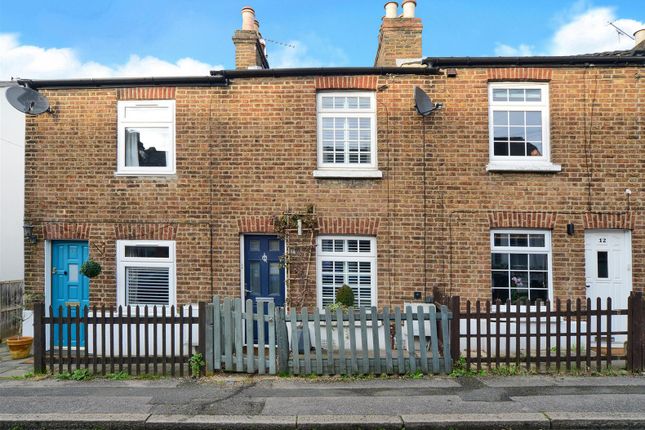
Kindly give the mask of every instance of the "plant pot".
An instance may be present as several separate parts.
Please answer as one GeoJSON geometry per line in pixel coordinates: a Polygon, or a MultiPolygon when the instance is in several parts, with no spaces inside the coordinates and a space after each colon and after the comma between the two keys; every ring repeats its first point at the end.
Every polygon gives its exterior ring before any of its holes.
{"type": "Polygon", "coordinates": [[[13,336],[6,339],[6,343],[9,349],[12,359],[21,359],[29,357],[31,353],[31,348],[33,340],[33,337],[25,336],[13,336]]]}

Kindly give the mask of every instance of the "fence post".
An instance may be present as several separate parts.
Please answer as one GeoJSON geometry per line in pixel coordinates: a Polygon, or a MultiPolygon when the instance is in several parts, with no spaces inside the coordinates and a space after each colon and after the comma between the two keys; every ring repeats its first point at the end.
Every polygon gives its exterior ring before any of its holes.
{"type": "Polygon", "coordinates": [[[452,318],[450,321],[450,335],[449,339],[450,345],[450,351],[453,364],[457,363],[460,357],[460,296],[454,296],[450,298],[450,310],[452,313],[452,318]]]}
{"type": "Polygon", "coordinates": [[[45,306],[44,303],[39,302],[33,304],[34,332],[33,346],[34,354],[34,373],[45,373],[46,369],[45,364],[45,325],[43,322],[45,310],[45,306]]]}
{"type": "Polygon", "coordinates": [[[281,375],[288,372],[289,343],[287,333],[287,328],[286,324],[285,311],[284,307],[275,307],[275,319],[277,340],[278,366],[278,371],[281,375]]]}
{"type": "MultiPolygon", "coordinates": [[[[199,318],[200,324],[203,319],[204,331],[204,351],[203,355],[206,366],[205,371],[208,373],[214,371],[214,346],[213,342],[214,336],[213,332],[214,328],[213,319],[213,306],[219,306],[219,303],[216,304],[214,300],[212,304],[206,304],[204,308],[204,317],[200,314],[199,318]]],[[[219,340],[219,333],[218,338],[219,340]]]]}
{"type": "Polygon", "coordinates": [[[642,292],[637,292],[632,294],[629,299],[628,340],[628,368],[634,373],[641,372],[645,369],[645,359],[644,354],[645,344],[645,305],[642,292]]]}
{"type": "MultiPolygon", "coordinates": [[[[205,302],[201,301],[198,304],[198,325],[199,329],[198,338],[198,351],[201,355],[204,360],[206,357],[206,319],[207,307],[205,302]]],[[[205,367],[200,371],[200,376],[203,376],[205,373],[205,367]]],[[[171,347],[174,348],[174,345],[171,347]]]]}

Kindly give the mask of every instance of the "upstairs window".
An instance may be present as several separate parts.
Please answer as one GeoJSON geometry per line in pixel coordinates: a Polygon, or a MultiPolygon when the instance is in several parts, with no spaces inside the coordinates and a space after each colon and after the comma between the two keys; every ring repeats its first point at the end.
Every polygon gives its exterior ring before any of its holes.
{"type": "Polygon", "coordinates": [[[118,174],[135,175],[158,174],[173,174],[175,170],[175,100],[140,101],[118,101],[118,174]]]}
{"type": "Polygon", "coordinates": [[[489,88],[490,159],[492,165],[510,168],[526,166],[542,166],[548,169],[550,162],[549,129],[549,101],[548,84],[506,83],[490,83],[489,88]]]}
{"type": "Polygon", "coordinates": [[[319,170],[332,170],[357,171],[376,170],[377,166],[376,147],[376,105],[374,92],[341,91],[343,92],[320,92],[317,96],[318,128],[318,164],[319,170]]]}
{"type": "Polygon", "coordinates": [[[318,306],[323,307],[336,303],[336,291],[344,285],[348,285],[353,290],[355,307],[368,306],[376,306],[376,239],[371,237],[323,236],[318,238],[317,251],[317,266],[318,306]]]}

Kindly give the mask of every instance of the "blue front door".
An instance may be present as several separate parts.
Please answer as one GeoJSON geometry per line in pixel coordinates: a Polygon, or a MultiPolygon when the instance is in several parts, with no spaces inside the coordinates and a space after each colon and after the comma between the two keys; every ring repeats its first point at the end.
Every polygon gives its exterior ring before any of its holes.
{"type": "MultiPolygon", "coordinates": [[[[281,258],[284,254],[284,241],[277,236],[261,235],[244,235],[244,279],[245,299],[252,299],[256,310],[258,305],[264,306],[265,314],[267,310],[267,303],[271,301],[278,307],[284,306],[285,300],[285,273],[281,258]]],[[[257,328],[254,334],[254,339],[257,343],[257,328]]],[[[264,333],[268,335],[268,329],[264,333]]]]}
{"type": "MultiPolygon", "coordinates": [[[[88,243],[84,241],[52,241],[51,277],[52,281],[51,302],[55,318],[60,315],[59,310],[62,305],[64,318],[68,316],[68,306],[72,306],[70,316],[76,316],[76,306],[82,314],[84,306],[89,306],[89,279],[80,273],[80,267],[89,257],[88,243]]],[[[67,324],[63,324],[63,335],[61,340],[59,333],[59,326],[54,327],[54,345],[75,346],[80,342],[79,346],[84,347],[84,326],[80,323],[80,333],[76,333],[76,324],[72,324],[71,331],[71,339],[69,339],[67,324]]]]}

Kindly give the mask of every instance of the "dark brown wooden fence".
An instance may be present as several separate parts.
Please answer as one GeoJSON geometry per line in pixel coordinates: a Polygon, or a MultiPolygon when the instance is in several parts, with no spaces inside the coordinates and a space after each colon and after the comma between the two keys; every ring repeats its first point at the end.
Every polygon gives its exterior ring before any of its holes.
{"type": "Polygon", "coordinates": [[[555,371],[577,369],[595,369],[599,372],[603,367],[610,368],[618,360],[627,360],[628,367],[636,371],[643,368],[643,331],[643,306],[634,306],[643,300],[642,293],[634,293],[630,296],[628,309],[614,309],[610,298],[584,301],[578,300],[536,302],[534,306],[527,307],[521,303],[480,301],[467,301],[462,307],[458,296],[451,298],[451,308],[453,312],[451,348],[454,361],[463,356],[467,369],[496,368],[513,365],[535,370],[555,371]],[[626,329],[620,330],[612,326],[618,316],[628,321],[626,329]],[[624,345],[616,345],[616,339],[624,339],[629,345],[626,352],[624,345]]]}
{"type": "Polygon", "coordinates": [[[10,336],[18,334],[22,323],[22,311],[23,289],[23,285],[22,281],[14,281],[10,282],[4,282],[0,283],[0,341],[10,336]]]}
{"type": "MultiPolygon", "coordinates": [[[[194,352],[193,345],[203,333],[199,318],[194,315],[191,306],[186,312],[183,307],[157,308],[140,307],[96,308],[61,307],[55,312],[50,306],[47,313],[44,304],[38,302],[34,307],[34,368],[36,372],[70,373],[77,369],[88,369],[91,373],[104,375],[108,373],[125,372],[131,375],[156,374],[177,376],[191,375],[190,358],[194,352]]],[[[204,345],[203,340],[197,345],[204,345]]]]}
{"type": "Polygon", "coordinates": [[[634,372],[641,372],[645,371],[645,298],[641,292],[632,294],[629,299],[628,314],[628,334],[627,367],[634,372]]]}

